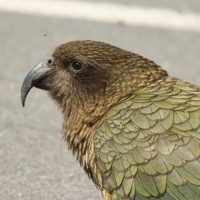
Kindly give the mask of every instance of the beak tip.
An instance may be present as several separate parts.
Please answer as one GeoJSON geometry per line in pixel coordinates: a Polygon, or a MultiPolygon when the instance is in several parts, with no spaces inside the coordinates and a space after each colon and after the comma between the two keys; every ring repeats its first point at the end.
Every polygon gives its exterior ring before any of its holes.
{"type": "Polygon", "coordinates": [[[25,107],[25,104],[26,98],[28,94],[32,87],[33,87],[32,82],[29,75],[25,78],[25,79],[22,85],[21,90],[21,102],[23,107],[25,107]]]}
{"type": "Polygon", "coordinates": [[[26,98],[23,91],[21,93],[21,103],[24,108],[25,106],[25,100],[26,98]]]}
{"type": "Polygon", "coordinates": [[[22,106],[23,107],[25,107],[25,100],[21,100],[22,106]]]}

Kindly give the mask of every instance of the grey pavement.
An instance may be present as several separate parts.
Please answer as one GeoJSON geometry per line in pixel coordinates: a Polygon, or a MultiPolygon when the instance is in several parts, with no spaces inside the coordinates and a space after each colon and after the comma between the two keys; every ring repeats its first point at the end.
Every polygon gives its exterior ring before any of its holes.
{"type": "MultiPolygon", "coordinates": [[[[20,100],[20,88],[23,80],[26,74],[31,68],[42,60],[49,50],[61,43],[73,40],[92,39],[107,42],[140,54],[153,60],[158,64],[162,66],[172,75],[200,85],[200,33],[189,32],[132,26],[126,26],[122,24],[112,24],[52,17],[44,17],[33,15],[28,15],[0,12],[0,200],[85,200],[102,199],[100,193],[95,187],[92,182],[83,171],[76,160],[68,149],[60,134],[62,125],[62,115],[60,111],[53,101],[49,98],[46,92],[35,89],[29,94],[25,108],[22,108],[20,100]]],[[[200,1],[190,0],[182,2],[193,12],[200,11],[200,1]]],[[[174,0],[174,9],[179,9],[181,6],[180,0],[174,0]]],[[[142,0],[141,6],[148,7],[150,4],[142,0]]],[[[156,1],[152,1],[151,7],[157,6],[156,1]]],[[[138,0],[129,2],[138,4],[138,0]]],[[[165,2],[162,7],[167,7],[165,2]]]]}

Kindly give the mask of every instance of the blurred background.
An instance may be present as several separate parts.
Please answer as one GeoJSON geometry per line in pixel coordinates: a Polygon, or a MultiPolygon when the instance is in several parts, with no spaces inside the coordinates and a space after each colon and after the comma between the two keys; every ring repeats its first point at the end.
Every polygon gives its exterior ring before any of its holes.
{"type": "Polygon", "coordinates": [[[22,82],[25,76],[32,67],[41,61],[50,50],[59,44],[73,40],[82,40],[86,39],[103,41],[137,53],[153,60],[164,68],[172,75],[200,85],[200,0],[175,0],[171,1],[161,0],[106,0],[70,1],[64,0],[60,1],[46,0],[0,0],[0,200],[37,200],[41,199],[50,200],[86,200],[101,199],[100,193],[84,173],[76,160],[67,149],[60,133],[62,125],[62,115],[60,111],[44,91],[33,89],[28,97],[25,108],[21,107],[20,96],[20,90],[22,82]]]}

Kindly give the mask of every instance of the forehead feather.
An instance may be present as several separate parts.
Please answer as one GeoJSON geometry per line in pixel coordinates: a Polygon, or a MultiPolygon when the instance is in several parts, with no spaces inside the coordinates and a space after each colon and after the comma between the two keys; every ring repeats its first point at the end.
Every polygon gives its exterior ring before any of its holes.
{"type": "Polygon", "coordinates": [[[62,58],[73,57],[85,57],[95,59],[106,59],[110,60],[111,59],[115,59],[122,56],[125,56],[131,53],[111,45],[101,42],[92,41],[88,40],[84,40],[86,41],[74,41],[66,43],[63,44],[54,49],[53,54],[53,56],[62,58]]]}

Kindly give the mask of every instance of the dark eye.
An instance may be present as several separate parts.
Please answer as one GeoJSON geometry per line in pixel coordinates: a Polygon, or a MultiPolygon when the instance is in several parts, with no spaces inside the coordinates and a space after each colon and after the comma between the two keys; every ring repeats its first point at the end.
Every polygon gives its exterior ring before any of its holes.
{"type": "Polygon", "coordinates": [[[72,66],[74,70],[78,71],[82,69],[82,64],[79,62],[76,61],[72,63],[72,66]]]}
{"type": "Polygon", "coordinates": [[[70,70],[75,73],[80,73],[84,71],[85,69],[85,65],[78,61],[73,61],[75,62],[72,62],[70,66],[70,70]]]}

